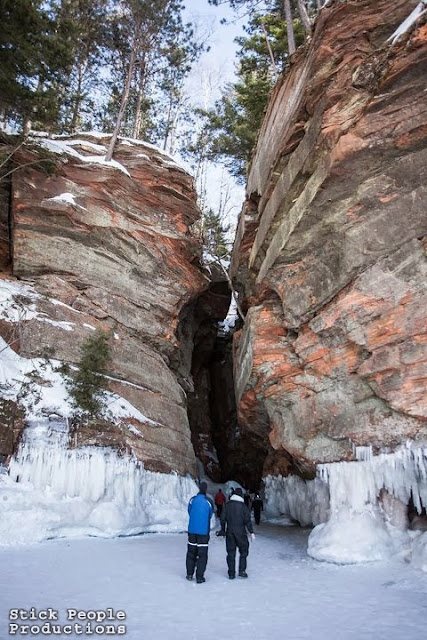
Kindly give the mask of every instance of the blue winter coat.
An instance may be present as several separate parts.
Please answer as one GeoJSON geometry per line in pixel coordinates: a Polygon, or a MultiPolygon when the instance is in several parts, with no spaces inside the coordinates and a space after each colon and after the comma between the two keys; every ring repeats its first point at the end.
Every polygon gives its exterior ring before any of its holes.
{"type": "Polygon", "coordinates": [[[188,506],[189,520],[188,533],[203,535],[208,535],[210,531],[210,521],[213,514],[213,508],[212,504],[208,499],[205,494],[200,493],[190,499],[188,506]]]}

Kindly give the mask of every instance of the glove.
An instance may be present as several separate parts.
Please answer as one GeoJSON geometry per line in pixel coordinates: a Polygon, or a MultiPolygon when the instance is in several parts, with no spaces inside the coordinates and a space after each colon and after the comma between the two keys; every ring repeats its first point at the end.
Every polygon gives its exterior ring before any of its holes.
{"type": "Polygon", "coordinates": [[[255,533],[251,533],[251,537],[252,541],[255,541],[256,536],[255,533]]]}
{"type": "Polygon", "coordinates": [[[216,532],[216,536],[220,537],[224,537],[226,535],[225,532],[226,531],[220,530],[216,532]]]}

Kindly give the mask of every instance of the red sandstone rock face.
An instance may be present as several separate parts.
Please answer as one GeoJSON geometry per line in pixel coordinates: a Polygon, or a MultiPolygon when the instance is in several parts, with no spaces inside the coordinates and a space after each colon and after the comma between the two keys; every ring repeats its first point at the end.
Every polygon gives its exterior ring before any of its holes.
{"type": "Polygon", "coordinates": [[[233,262],[234,277],[244,289],[249,310],[242,336],[237,338],[236,383],[240,422],[247,430],[268,432],[273,449],[284,450],[302,464],[343,459],[352,455],[352,443],[392,447],[409,438],[421,441],[427,439],[427,291],[426,287],[427,115],[426,87],[427,49],[427,25],[422,24],[393,48],[385,41],[417,2],[364,0],[333,3],[320,12],[310,46],[296,57],[287,76],[276,87],[266,115],[248,181],[248,203],[240,221],[233,262]]]}
{"type": "MultiPolygon", "coordinates": [[[[55,358],[72,363],[79,361],[81,344],[94,329],[114,329],[112,388],[155,423],[135,423],[141,437],[123,429],[100,425],[97,432],[79,433],[79,444],[109,444],[130,450],[151,470],[195,474],[195,459],[187,415],[185,394],[170,363],[186,359],[183,352],[192,345],[180,344],[175,334],[183,307],[192,303],[209,285],[209,280],[198,265],[201,252],[201,244],[191,232],[191,226],[199,216],[192,179],[165,154],[141,143],[120,142],[114,157],[124,168],[113,168],[86,159],[88,155],[102,155],[102,140],[87,135],[58,139],[68,145],[68,152],[54,153],[42,146],[43,140],[32,140],[15,154],[15,161],[26,166],[13,174],[12,191],[13,235],[13,276],[28,279],[41,296],[36,303],[37,310],[48,322],[39,317],[26,321],[17,348],[22,356],[31,357],[41,352],[45,346],[55,348],[55,358]],[[49,164],[49,172],[42,170],[49,164]]],[[[188,364],[186,371],[180,371],[180,380],[190,373],[188,364]]]]}

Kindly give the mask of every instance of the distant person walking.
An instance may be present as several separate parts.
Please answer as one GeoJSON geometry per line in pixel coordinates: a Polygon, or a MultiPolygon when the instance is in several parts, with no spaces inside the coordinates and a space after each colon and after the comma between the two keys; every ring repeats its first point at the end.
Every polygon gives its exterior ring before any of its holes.
{"type": "Polygon", "coordinates": [[[247,489],[243,497],[245,505],[248,507],[249,511],[251,511],[251,505],[252,499],[251,501],[251,496],[248,490],[247,489]]]}
{"type": "Polygon", "coordinates": [[[251,534],[253,541],[255,537],[251,520],[250,511],[244,503],[242,489],[236,488],[229,501],[226,503],[221,515],[221,523],[222,529],[226,536],[226,542],[228,573],[229,579],[234,579],[236,570],[235,562],[236,558],[236,550],[239,549],[239,576],[243,578],[248,578],[246,571],[247,563],[247,558],[249,551],[249,542],[246,530],[251,534]]]}
{"type": "Polygon", "coordinates": [[[255,523],[258,525],[260,524],[261,511],[263,511],[263,502],[259,495],[257,493],[252,503],[252,507],[254,514],[255,523]]]}
{"type": "Polygon", "coordinates": [[[187,580],[192,580],[195,569],[196,571],[196,580],[199,584],[205,582],[204,574],[206,569],[208,557],[208,547],[210,535],[210,521],[214,511],[213,505],[210,499],[206,497],[207,486],[206,482],[202,481],[199,487],[199,493],[191,498],[188,505],[189,520],[188,531],[188,541],[186,559],[186,576],[187,580]]]}
{"type": "Polygon", "coordinates": [[[220,488],[216,494],[214,498],[214,501],[216,506],[217,512],[217,516],[220,518],[223,506],[224,505],[226,501],[226,497],[225,495],[220,488]]]}

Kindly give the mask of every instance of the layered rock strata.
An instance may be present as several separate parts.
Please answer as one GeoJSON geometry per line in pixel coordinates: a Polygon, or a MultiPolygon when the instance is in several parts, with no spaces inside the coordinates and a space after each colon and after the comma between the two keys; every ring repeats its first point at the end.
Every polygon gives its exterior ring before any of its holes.
{"type": "Polygon", "coordinates": [[[195,475],[196,468],[187,413],[186,389],[191,388],[192,334],[187,339],[178,330],[183,308],[190,316],[197,297],[210,286],[209,276],[200,267],[201,245],[191,227],[200,217],[191,177],[167,155],[141,142],[121,139],[116,149],[113,163],[103,162],[108,137],[86,135],[82,136],[31,139],[14,153],[15,166],[21,167],[13,173],[10,193],[13,249],[12,276],[28,283],[34,296],[21,304],[33,305],[34,313],[20,322],[2,322],[0,332],[8,344],[14,326],[19,325],[19,337],[12,346],[22,357],[32,358],[53,347],[55,359],[72,364],[79,361],[82,345],[95,329],[112,330],[110,343],[113,359],[110,388],[134,406],[147,420],[132,419],[113,425],[103,424],[77,432],[74,444],[112,445],[131,452],[150,470],[195,475]]]}
{"type": "Polygon", "coordinates": [[[294,467],[302,474],[313,474],[315,463],[352,459],[354,444],[393,448],[408,439],[424,443],[427,437],[427,299],[426,280],[427,212],[427,104],[426,99],[427,27],[422,18],[412,30],[393,45],[386,41],[417,3],[398,0],[391,5],[387,0],[331,2],[318,15],[311,42],[294,56],[289,69],[279,80],[269,103],[249,175],[246,204],[240,219],[231,270],[247,313],[245,325],[235,341],[235,375],[239,425],[248,433],[268,437],[272,450],[263,473],[294,467]]]}

